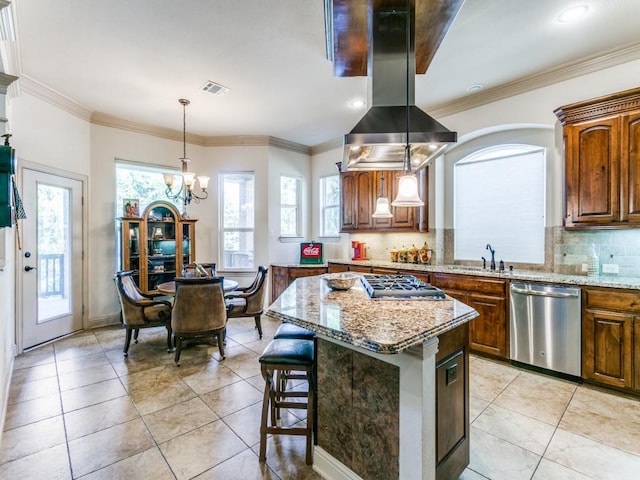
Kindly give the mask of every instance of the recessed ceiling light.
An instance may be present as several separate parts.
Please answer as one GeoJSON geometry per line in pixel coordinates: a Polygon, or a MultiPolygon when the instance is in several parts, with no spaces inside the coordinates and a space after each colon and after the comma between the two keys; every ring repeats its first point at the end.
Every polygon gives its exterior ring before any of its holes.
{"type": "Polygon", "coordinates": [[[483,89],[485,85],[477,83],[479,84],[473,84],[467,87],[467,91],[471,92],[475,92],[483,89]]]}
{"type": "Polygon", "coordinates": [[[367,103],[363,100],[359,99],[355,99],[350,102],[349,105],[351,108],[356,109],[364,107],[366,104],[367,103]]]}
{"type": "Polygon", "coordinates": [[[581,18],[586,15],[589,9],[588,5],[582,4],[580,5],[575,5],[564,10],[560,13],[557,17],[558,22],[563,23],[570,23],[575,21],[581,18]]]}

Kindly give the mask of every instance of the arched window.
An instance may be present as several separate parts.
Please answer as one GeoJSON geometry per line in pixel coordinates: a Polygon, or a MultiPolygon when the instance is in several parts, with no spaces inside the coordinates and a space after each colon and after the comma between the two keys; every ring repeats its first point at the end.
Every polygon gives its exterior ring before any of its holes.
{"type": "Polygon", "coordinates": [[[491,244],[496,253],[496,262],[502,258],[506,262],[544,264],[545,212],[545,149],[539,146],[516,144],[509,144],[489,147],[475,152],[459,160],[454,167],[454,260],[480,260],[482,256],[489,259],[486,245],[491,244]]]}

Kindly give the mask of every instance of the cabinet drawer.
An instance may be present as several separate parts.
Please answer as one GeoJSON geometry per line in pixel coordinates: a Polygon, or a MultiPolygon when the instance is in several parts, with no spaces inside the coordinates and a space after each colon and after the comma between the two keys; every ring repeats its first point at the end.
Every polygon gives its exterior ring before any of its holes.
{"type": "Polygon", "coordinates": [[[506,280],[487,278],[474,276],[453,274],[441,273],[432,273],[432,283],[439,288],[453,290],[457,290],[495,295],[505,297],[507,289],[507,284],[506,280]]]}
{"type": "Polygon", "coordinates": [[[599,309],[621,311],[632,313],[640,313],[640,292],[612,290],[613,289],[601,289],[583,288],[583,297],[584,305],[589,309],[599,309]]]}
{"type": "Polygon", "coordinates": [[[320,275],[327,273],[327,268],[323,267],[311,268],[299,268],[293,267],[289,269],[289,276],[291,280],[301,277],[313,276],[320,275]]]}

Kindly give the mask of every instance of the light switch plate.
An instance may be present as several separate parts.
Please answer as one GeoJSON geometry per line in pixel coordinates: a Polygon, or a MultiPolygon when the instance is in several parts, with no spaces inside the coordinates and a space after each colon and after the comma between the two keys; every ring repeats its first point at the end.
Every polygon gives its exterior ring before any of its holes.
{"type": "Polygon", "coordinates": [[[619,266],[616,264],[602,264],[602,273],[606,273],[617,274],[619,273],[619,266]]]}
{"type": "Polygon", "coordinates": [[[582,263],[581,267],[581,271],[584,272],[588,272],[589,270],[589,264],[585,263],[582,263]]]}

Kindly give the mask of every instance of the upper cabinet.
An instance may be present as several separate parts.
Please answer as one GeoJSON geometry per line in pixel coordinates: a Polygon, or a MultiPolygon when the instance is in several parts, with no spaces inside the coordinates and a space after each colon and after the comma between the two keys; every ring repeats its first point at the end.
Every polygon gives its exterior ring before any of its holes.
{"type": "Polygon", "coordinates": [[[569,229],[623,228],[640,227],[640,88],[561,107],[554,112],[563,124],[565,159],[566,205],[565,227],[569,229]]]}
{"type": "Polygon", "coordinates": [[[182,218],[174,205],[164,201],[157,201],[152,203],[146,208],[141,217],[123,217],[119,219],[120,227],[119,239],[120,243],[121,260],[120,269],[125,270],[133,270],[135,280],[140,289],[145,292],[155,290],[158,284],[171,280],[180,275],[183,265],[195,262],[195,220],[182,218]]]}
{"type": "Polygon", "coordinates": [[[424,207],[390,207],[394,218],[372,218],[376,205],[376,201],[380,191],[381,176],[384,172],[384,192],[391,203],[397,194],[398,178],[403,171],[353,171],[341,173],[341,233],[363,232],[416,231],[424,232],[428,231],[428,206],[427,202],[428,192],[428,168],[416,172],[418,180],[420,197],[425,201],[424,207]]]}

